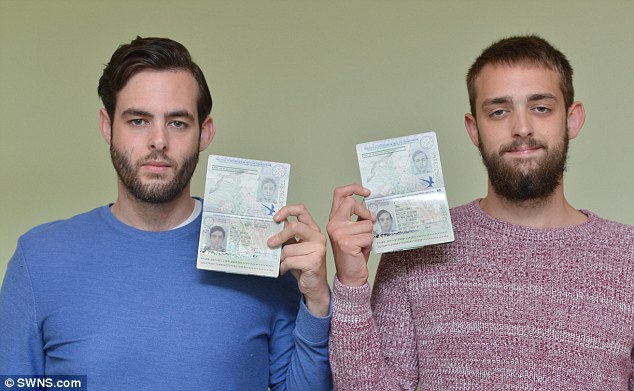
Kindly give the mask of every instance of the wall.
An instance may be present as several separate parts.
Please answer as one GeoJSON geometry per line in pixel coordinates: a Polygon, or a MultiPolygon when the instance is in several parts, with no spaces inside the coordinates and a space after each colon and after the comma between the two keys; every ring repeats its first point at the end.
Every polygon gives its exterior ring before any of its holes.
{"type": "MultiPolygon", "coordinates": [[[[290,202],[306,204],[325,231],[333,187],[360,181],[354,148],[357,143],[434,130],[438,135],[450,206],[465,203],[486,193],[486,177],[477,152],[464,131],[463,114],[469,110],[463,75],[484,46],[503,36],[533,32],[541,34],[566,53],[574,67],[577,98],[585,103],[588,117],[581,135],[572,142],[565,189],[573,206],[594,210],[603,217],[634,225],[634,184],[632,180],[634,134],[629,117],[634,99],[634,23],[634,2],[613,0],[604,2],[577,0],[523,2],[486,0],[478,1],[327,1],[168,1],[0,0],[0,277],[15,248],[17,237],[34,225],[67,217],[115,200],[116,177],[97,125],[99,102],[95,89],[103,66],[117,46],[137,36],[168,36],[185,44],[206,73],[214,99],[213,116],[218,130],[215,140],[203,156],[193,184],[193,194],[202,194],[206,156],[210,153],[292,163],[290,202]]],[[[369,264],[374,271],[378,258],[373,256],[369,264]]],[[[329,276],[335,273],[329,254],[329,276]]]]}

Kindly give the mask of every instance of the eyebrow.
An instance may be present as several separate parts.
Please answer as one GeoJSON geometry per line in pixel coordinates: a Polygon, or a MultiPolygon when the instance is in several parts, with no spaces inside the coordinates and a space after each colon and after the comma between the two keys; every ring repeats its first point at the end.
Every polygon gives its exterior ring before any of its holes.
{"type": "Polygon", "coordinates": [[[501,96],[503,97],[498,97],[486,99],[482,102],[481,106],[484,107],[491,105],[503,104],[508,103],[510,103],[514,100],[509,96],[501,96]]]}
{"type": "Polygon", "coordinates": [[[167,118],[173,118],[177,117],[186,118],[193,120],[194,118],[193,114],[188,111],[184,110],[178,110],[180,111],[169,112],[165,114],[166,119],[167,118]]]}
{"type": "Polygon", "coordinates": [[[132,109],[127,109],[123,111],[121,115],[124,116],[137,116],[150,117],[154,116],[150,113],[144,110],[131,108],[132,109]]]}
{"type": "MultiPolygon", "coordinates": [[[[142,109],[131,108],[123,111],[121,116],[135,116],[150,117],[154,117],[154,115],[142,109]]],[[[165,113],[165,118],[186,118],[192,120],[194,119],[194,115],[186,110],[179,110],[171,112],[165,113]]]]}
{"type": "Polygon", "coordinates": [[[539,94],[534,94],[530,96],[529,95],[528,101],[535,102],[533,101],[546,100],[550,100],[557,101],[557,100],[556,96],[550,93],[537,93],[539,94]]]}
{"type": "MultiPolygon", "coordinates": [[[[483,107],[494,105],[512,103],[513,101],[512,97],[508,96],[500,96],[502,97],[497,97],[484,100],[481,105],[483,107]]],[[[529,96],[528,97],[527,101],[532,102],[543,100],[550,100],[557,101],[557,97],[550,93],[537,93],[529,96]]]]}

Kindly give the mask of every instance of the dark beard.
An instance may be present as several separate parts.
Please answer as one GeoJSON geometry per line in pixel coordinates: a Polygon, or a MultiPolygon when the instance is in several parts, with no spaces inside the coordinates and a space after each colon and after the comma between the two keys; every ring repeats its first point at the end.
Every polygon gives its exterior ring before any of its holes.
{"type": "Polygon", "coordinates": [[[521,145],[534,146],[540,145],[534,139],[518,140],[501,148],[500,153],[495,152],[489,153],[483,150],[482,143],[479,134],[479,148],[484,164],[487,168],[488,176],[495,193],[511,201],[544,200],[551,196],[560,184],[566,169],[566,164],[569,140],[567,130],[561,144],[552,146],[546,149],[547,155],[543,160],[531,163],[537,166],[526,169],[520,166],[527,163],[521,161],[513,163],[502,160],[501,156],[503,152],[521,145]]]}
{"type": "Polygon", "coordinates": [[[189,182],[194,172],[197,165],[199,154],[198,150],[194,153],[186,157],[180,165],[176,164],[173,160],[169,159],[163,152],[155,151],[139,161],[159,160],[168,162],[177,171],[174,177],[169,183],[159,184],[144,184],[139,177],[138,173],[141,167],[141,163],[132,164],[129,154],[124,153],[116,149],[111,142],[110,149],[111,159],[120,180],[129,193],[139,200],[144,202],[153,203],[167,203],[174,200],[177,196],[181,194],[189,182]]]}

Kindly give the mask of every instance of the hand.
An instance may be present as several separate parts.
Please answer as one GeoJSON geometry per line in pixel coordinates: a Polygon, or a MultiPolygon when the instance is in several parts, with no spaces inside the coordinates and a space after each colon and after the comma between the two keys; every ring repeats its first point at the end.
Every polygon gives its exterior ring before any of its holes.
{"type": "Polygon", "coordinates": [[[310,312],[317,316],[322,317],[328,315],[330,307],[330,291],[327,280],[326,261],[326,238],[307,210],[303,205],[287,205],[278,211],[273,218],[276,222],[284,222],[284,230],[268,239],[268,246],[274,247],[284,244],[281,255],[280,273],[284,274],[290,270],[294,274],[301,292],[304,296],[306,305],[310,312]],[[287,219],[292,216],[297,217],[292,222],[287,219]]]}
{"type": "Polygon", "coordinates": [[[368,272],[367,263],[370,253],[373,240],[373,222],[375,218],[365,205],[357,202],[352,196],[356,194],[365,197],[370,196],[370,191],[357,184],[353,184],[335,189],[327,230],[332,246],[337,272],[337,277],[342,284],[350,286],[361,286],[368,282],[368,272]],[[356,222],[350,219],[356,215],[356,222]]]}

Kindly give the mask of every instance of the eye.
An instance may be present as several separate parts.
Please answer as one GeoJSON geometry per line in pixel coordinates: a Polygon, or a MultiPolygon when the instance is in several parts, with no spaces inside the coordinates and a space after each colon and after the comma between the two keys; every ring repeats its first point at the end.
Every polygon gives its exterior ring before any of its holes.
{"type": "Polygon", "coordinates": [[[493,111],[488,115],[492,118],[500,118],[504,116],[507,112],[507,110],[502,109],[498,109],[493,111]]]}
{"type": "Polygon", "coordinates": [[[133,119],[129,121],[130,124],[136,127],[144,126],[142,125],[146,124],[146,122],[144,119],[133,119]]]}
{"type": "Polygon", "coordinates": [[[185,122],[176,120],[171,122],[171,126],[178,129],[183,129],[187,127],[187,125],[185,122]]]}
{"type": "Polygon", "coordinates": [[[551,110],[547,107],[542,106],[538,106],[534,108],[535,111],[539,113],[547,113],[551,110]]]}

